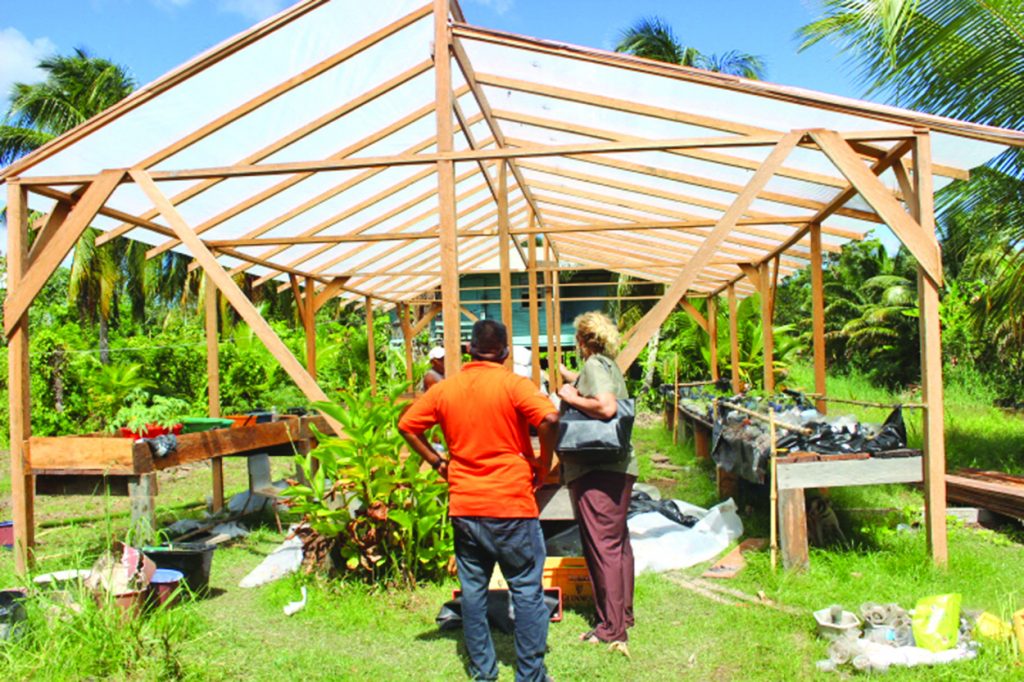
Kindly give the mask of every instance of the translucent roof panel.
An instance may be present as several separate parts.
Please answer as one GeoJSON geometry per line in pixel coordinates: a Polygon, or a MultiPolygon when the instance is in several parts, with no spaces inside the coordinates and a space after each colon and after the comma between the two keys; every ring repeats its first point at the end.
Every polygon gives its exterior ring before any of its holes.
{"type": "MultiPolygon", "coordinates": [[[[810,255],[807,222],[820,216],[826,250],[883,224],[830,157],[808,137],[792,150],[756,195],[744,192],[782,136],[793,130],[834,131],[848,139],[838,158],[873,167],[888,195],[899,198],[899,178],[886,164],[909,160],[907,144],[917,130],[929,129],[937,190],[1012,144],[1024,146],[1024,135],[867,103],[454,24],[451,32],[458,44],[448,59],[451,75],[455,210],[460,273],[497,268],[498,168],[507,161],[510,224],[518,244],[528,243],[523,227],[545,229],[564,264],[605,268],[669,283],[703,246],[717,221],[735,212],[739,219],[692,282],[694,292],[714,291],[733,280],[744,294],[753,290],[737,265],[778,258],[781,275],[803,266],[810,255]],[[729,209],[745,193],[754,198],[738,212],[729,209]]],[[[176,70],[71,134],[15,164],[10,174],[37,181],[32,207],[52,207],[48,193],[81,191],[91,175],[110,168],[147,168],[178,212],[227,266],[256,276],[256,284],[278,285],[289,273],[319,277],[351,276],[347,296],[393,291],[398,298],[414,296],[439,285],[442,260],[437,238],[442,211],[437,135],[433,5],[425,0],[381,0],[369,4],[343,0],[300,3],[176,70]]],[[[137,228],[116,215],[98,216],[93,225],[158,246],[151,254],[186,248],[167,236],[166,221],[140,187],[125,181],[107,201],[105,207],[150,223],[137,228]]],[[[523,266],[520,249],[511,249],[513,267],[523,266]]]]}

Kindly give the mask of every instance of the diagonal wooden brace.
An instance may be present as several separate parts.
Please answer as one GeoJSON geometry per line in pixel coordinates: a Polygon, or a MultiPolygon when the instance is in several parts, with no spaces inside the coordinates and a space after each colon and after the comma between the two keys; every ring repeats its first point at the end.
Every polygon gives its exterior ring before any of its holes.
{"type": "MultiPolygon", "coordinates": [[[[193,256],[220,291],[309,400],[328,402],[329,398],[260,314],[255,307],[186,222],[173,205],[160,190],[147,172],[133,169],[130,174],[135,183],[143,190],[167,221],[177,237],[193,256]]],[[[328,424],[338,435],[342,434],[341,424],[324,414],[328,424]]]]}
{"type": "Polygon", "coordinates": [[[814,130],[809,133],[821,149],[850,182],[852,186],[868,203],[906,246],[921,265],[930,279],[939,287],[942,282],[942,270],[939,246],[934,234],[928,234],[917,221],[906,212],[890,190],[861,161],[858,155],[838,133],[826,130],[814,130]]]}
{"type": "Polygon", "coordinates": [[[125,170],[105,170],[96,176],[78,202],[68,213],[61,226],[52,228],[47,234],[48,243],[46,252],[37,251],[36,256],[28,270],[19,281],[9,283],[10,293],[5,303],[4,330],[8,338],[22,316],[56,269],[68,254],[107,200],[124,178],[125,170]]]}
{"type": "Polygon", "coordinates": [[[665,293],[662,299],[650,309],[637,324],[637,329],[618,356],[617,365],[624,371],[634,362],[650,338],[666,319],[729,234],[738,221],[750,206],[793,149],[805,135],[807,131],[797,130],[787,134],[780,140],[706,238],[665,293]]]}

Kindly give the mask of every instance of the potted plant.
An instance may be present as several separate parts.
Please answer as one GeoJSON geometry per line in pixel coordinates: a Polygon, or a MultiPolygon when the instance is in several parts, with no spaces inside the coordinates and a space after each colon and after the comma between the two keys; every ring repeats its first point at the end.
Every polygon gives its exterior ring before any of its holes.
{"type": "Polygon", "coordinates": [[[110,428],[125,437],[137,438],[151,438],[169,433],[179,434],[183,428],[179,417],[189,410],[189,405],[185,400],[163,396],[152,396],[145,390],[137,390],[130,393],[124,405],[119,409],[111,423],[110,428]]]}

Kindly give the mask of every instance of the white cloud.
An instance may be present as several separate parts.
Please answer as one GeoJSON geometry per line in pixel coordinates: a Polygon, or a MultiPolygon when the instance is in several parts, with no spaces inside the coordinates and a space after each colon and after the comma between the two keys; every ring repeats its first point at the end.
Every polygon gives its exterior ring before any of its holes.
{"type": "Polygon", "coordinates": [[[469,3],[483,6],[490,9],[499,15],[503,15],[511,9],[515,0],[465,0],[469,3]]]}
{"type": "Polygon", "coordinates": [[[15,28],[0,28],[0,63],[0,106],[6,111],[12,85],[16,82],[36,82],[44,78],[45,74],[38,69],[38,63],[42,58],[55,54],[58,47],[49,39],[44,37],[31,41],[15,28]]]}

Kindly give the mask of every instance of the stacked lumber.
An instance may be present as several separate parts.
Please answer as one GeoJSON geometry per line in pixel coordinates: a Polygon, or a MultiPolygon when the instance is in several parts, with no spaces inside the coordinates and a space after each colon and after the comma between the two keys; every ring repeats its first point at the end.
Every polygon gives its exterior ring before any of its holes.
{"type": "Polygon", "coordinates": [[[953,474],[946,474],[947,499],[989,510],[996,513],[1024,520],[1024,477],[1000,472],[985,471],[974,469],[961,469],[953,474]]]}

